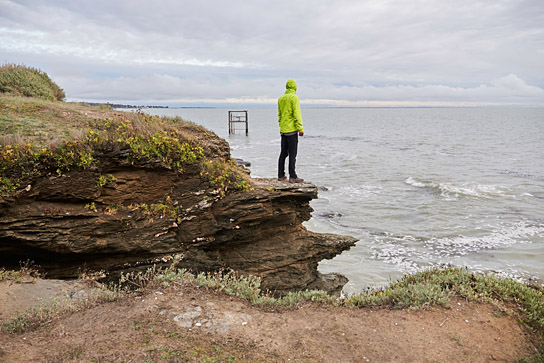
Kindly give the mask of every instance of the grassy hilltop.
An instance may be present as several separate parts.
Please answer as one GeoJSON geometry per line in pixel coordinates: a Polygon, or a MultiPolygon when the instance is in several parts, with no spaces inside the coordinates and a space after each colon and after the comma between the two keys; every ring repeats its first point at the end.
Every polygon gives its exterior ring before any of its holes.
{"type": "Polygon", "coordinates": [[[14,64],[7,64],[0,67],[0,93],[4,93],[14,95],[19,95],[29,97],[33,97],[52,101],[56,100],[61,101],[65,99],[65,93],[56,83],[52,81],[46,73],[38,69],[14,64]]]}

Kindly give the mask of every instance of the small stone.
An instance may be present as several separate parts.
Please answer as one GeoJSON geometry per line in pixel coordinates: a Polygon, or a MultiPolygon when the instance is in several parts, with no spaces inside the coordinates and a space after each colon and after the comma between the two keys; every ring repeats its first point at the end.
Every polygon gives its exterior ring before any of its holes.
{"type": "Polygon", "coordinates": [[[184,328],[188,328],[192,327],[192,321],[190,317],[184,316],[186,314],[183,314],[175,316],[173,320],[181,327],[184,328]]]}

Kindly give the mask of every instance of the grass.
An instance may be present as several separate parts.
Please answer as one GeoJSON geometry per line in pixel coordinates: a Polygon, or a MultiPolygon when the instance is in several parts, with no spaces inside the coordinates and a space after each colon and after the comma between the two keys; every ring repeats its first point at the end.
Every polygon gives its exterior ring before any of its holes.
{"type": "MultiPolygon", "coordinates": [[[[209,144],[213,144],[217,136],[201,127],[177,117],[160,117],[139,113],[120,113],[112,110],[78,104],[48,101],[40,99],[1,95],[0,101],[0,197],[13,196],[39,178],[51,175],[61,175],[71,170],[87,169],[100,170],[102,160],[113,153],[122,156],[128,163],[136,166],[153,165],[158,168],[166,168],[182,174],[187,165],[196,164],[201,171],[200,176],[209,181],[210,185],[219,190],[222,196],[232,191],[250,189],[248,176],[228,158],[219,157],[209,144]]],[[[96,183],[101,186],[115,182],[104,173],[96,183]]]]}
{"type": "Polygon", "coordinates": [[[0,67],[0,93],[4,93],[29,97],[33,97],[53,101],[62,101],[65,97],[65,93],[56,83],[52,81],[46,73],[38,69],[22,65],[10,64],[5,64],[0,67]]]}
{"type": "MultiPolygon", "coordinates": [[[[511,279],[471,272],[465,269],[452,267],[430,270],[406,276],[399,281],[380,289],[369,289],[348,297],[336,297],[319,290],[294,292],[281,297],[274,297],[261,289],[259,278],[252,276],[239,276],[232,271],[226,272],[191,274],[187,270],[175,268],[177,257],[171,267],[166,269],[151,268],[142,273],[131,273],[122,276],[119,284],[101,288],[91,295],[79,301],[61,300],[40,308],[31,309],[5,323],[4,327],[8,332],[15,333],[34,329],[63,314],[94,306],[103,302],[114,301],[147,289],[159,287],[165,288],[175,282],[190,284],[198,288],[204,288],[248,300],[252,304],[268,308],[292,309],[302,304],[313,303],[355,308],[376,307],[399,309],[405,308],[420,309],[435,305],[447,307],[449,302],[456,297],[475,302],[488,302],[506,307],[510,314],[514,314],[519,320],[540,337],[544,337],[544,307],[543,288],[528,285],[511,279]]],[[[139,322],[132,321],[131,329],[154,333],[155,329],[142,326],[139,322]]],[[[536,356],[522,362],[543,362],[544,348],[536,356]]],[[[17,276],[17,272],[0,271],[0,276],[17,276]]],[[[457,341],[456,335],[451,338],[457,341]]]]}
{"type": "Polygon", "coordinates": [[[19,333],[27,331],[31,331],[66,314],[90,308],[106,302],[111,302],[116,301],[125,296],[127,296],[127,292],[117,286],[111,286],[107,287],[103,286],[86,293],[86,295],[77,299],[73,299],[68,296],[57,298],[47,302],[40,306],[30,308],[3,324],[3,328],[10,333],[19,333]]]}
{"type": "Polygon", "coordinates": [[[38,271],[38,267],[34,266],[32,261],[28,260],[24,262],[21,262],[21,266],[19,270],[7,270],[0,266],[0,281],[14,281],[19,284],[24,278],[37,278],[41,276],[38,271]]]}
{"type": "Polygon", "coordinates": [[[531,286],[512,279],[483,274],[477,274],[461,268],[449,268],[433,269],[406,276],[399,281],[381,289],[370,289],[348,297],[340,298],[318,290],[295,292],[276,298],[261,290],[259,278],[252,276],[237,276],[234,272],[220,273],[203,273],[194,275],[182,269],[150,270],[136,278],[138,286],[145,286],[153,281],[166,285],[173,281],[180,281],[222,292],[229,295],[243,298],[256,305],[280,306],[291,308],[306,302],[317,302],[349,307],[381,307],[399,309],[404,308],[419,309],[435,305],[447,307],[452,298],[461,298],[476,302],[501,302],[516,307],[520,314],[519,319],[530,328],[542,334],[544,333],[544,291],[542,287],[531,286]]]}
{"type": "MultiPolygon", "coordinates": [[[[188,282],[200,287],[208,288],[245,299],[256,305],[292,308],[300,304],[310,302],[357,308],[371,307],[420,309],[434,305],[447,307],[452,298],[462,298],[475,302],[486,302],[514,307],[512,311],[522,323],[537,334],[542,343],[544,336],[544,291],[542,287],[532,286],[507,278],[498,277],[494,275],[477,274],[461,268],[449,268],[433,269],[406,276],[401,280],[381,289],[370,289],[346,298],[338,298],[321,291],[306,291],[290,293],[280,298],[275,298],[261,291],[259,278],[238,276],[231,272],[224,274],[204,274],[192,275],[183,270],[169,271],[154,274],[154,279],[163,283],[180,280],[188,282]]],[[[534,357],[519,359],[524,363],[544,363],[544,345],[534,357]]],[[[452,338],[460,345],[464,343],[453,334],[452,338]]]]}

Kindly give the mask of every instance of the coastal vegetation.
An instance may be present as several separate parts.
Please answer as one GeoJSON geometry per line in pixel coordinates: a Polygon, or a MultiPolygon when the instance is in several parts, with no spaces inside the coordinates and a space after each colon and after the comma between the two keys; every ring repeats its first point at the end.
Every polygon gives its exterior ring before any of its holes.
{"type": "MultiPolygon", "coordinates": [[[[544,334],[544,291],[542,287],[533,286],[508,278],[499,277],[491,274],[482,274],[471,272],[463,268],[448,267],[432,269],[405,276],[398,281],[387,286],[375,289],[369,288],[357,294],[339,297],[331,295],[319,290],[309,290],[290,293],[281,297],[275,297],[268,292],[261,289],[259,278],[254,276],[240,276],[232,271],[193,274],[185,269],[177,269],[174,262],[170,268],[150,268],[144,272],[124,274],[118,283],[103,287],[103,291],[109,290],[109,297],[113,291],[117,298],[160,286],[166,287],[173,282],[184,282],[199,288],[206,288],[229,295],[245,299],[252,304],[270,308],[277,307],[292,309],[303,303],[309,302],[354,308],[377,307],[397,309],[423,309],[432,306],[447,307],[452,300],[459,298],[474,302],[487,302],[500,305],[507,311],[519,317],[519,321],[540,334],[544,334]]],[[[26,274],[38,275],[37,271],[29,267],[24,267],[19,271],[10,271],[0,268],[0,280],[15,280],[26,274]]],[[[25,318],[20,316],[7,325],[12,332],[23,331],[26,327],[39,325],[39,321],[32,323],[27,322],[37,318],[29,316],[25,318]],[[19,325],[17,321],[26,321],[19,325]]]]}
{"type": "Polygon", "coordinates": [[[187,165],[196,165],[200,168],[202,176],[209,179],[210,184],[220,189],[222,195],[235,190],[246,190],[250,188],[247,175],[239,170],[230,160],[221,160],[213,155],[204,155],[203,145],[207,132],[199,126],[178,117],[173,118],[152,116],[142,113],[122,112],[75,103],[55,102],[41,99],[1,94],[0,100],[0,197],[6,197],[31,184],[32,180],[45,175],[60,175],[74,169],[93,170],[98,169],[102,155],[112,152],[122,156],[126,162],[135,165],[153,164],[182,174],[187,165]]]}
{"type": "Polygon", "coordinates": [[[136,285],[144,287],[151,282],[165,283],[182,280],[200,287],[204,287],[246,299],[253,304],[267,306],[280,306],[291,308],[308,301],[351,307],[373,307],[422,309],[431,306],[447,306],[454,298],[460,298],[475,302],[489,302],[510,307],[513,313],[519,313],[519,320],[537,332],[544,333],[544,289],[519,282],[510,278],[504,278],[488,274],[478,274],[462,268],[447,267],[432,269],[406,276],[400,280],[382,288],[366,290],[351,296],[342,297],[332,296],[318,290],[312,291],[293,292],[277,299],[261,289],[259,278],[252,276],[237,276],[232,271],[225,274],[215,273],[193,275],[184,269],[149,270],[144,274],[130,276],[140,282],[136,285]]]}
{"type": "Polygon", "coordinates": [[[0,93],[38,98],[53,101],[60,101],[65,99],[65,92],[54,82],[50,78],[46,73],[36,68],[28,67],[23,65],[11,64],[5,64],[0,67],[0,93]]]}
{"type": "MultiPolygon", "coordinates": [[[[294,292],[281,297],[273,297],[270,293],[261,290],[259,278],[252,276],[239,276],[231,271],[193,274],[186,270],[176,268],[175,260],[171,267],[162,269],[153,267],[144,272],[124,274],[118,283],[96,288],[85,299],[73,301],[68,298],[40,308],[33,308],[16,316],[4,324],[3,328],[12,334],[35,329],[67,313],[77,311],[103,303],[119,301],[155,289],[166,289],[172,284],[181,283],[246,300],[252,304],[268,310],[296,309],[309,303],[354,308],[419,309],[426,309],[433,306],[451,307],[452,301],[463,300],[474,303],[491,303],[497,307],[505,314],[513,315],[530,330],[542,339],[544,335],[544,300],[542,287],[531,286],[511,279],[488,274],[474,273],[462,268],[447,267],[432,269],[406,276],[398,281],[380,289],[368,289],[357,294],[342,297],[332,296],[319,290],[294,292]]],[[[22,275],[36,272],[26,266],[21,272],[0,270],[1,279],[15,280],[20,279],[22,275]]],[[[528,362],[541,362],[543,351],[531,360],[522,360],[528,362]]]]}

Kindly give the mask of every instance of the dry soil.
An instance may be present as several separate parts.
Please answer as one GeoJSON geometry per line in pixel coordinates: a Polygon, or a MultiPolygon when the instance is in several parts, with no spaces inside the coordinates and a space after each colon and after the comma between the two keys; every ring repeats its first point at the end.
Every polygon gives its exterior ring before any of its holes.
{"type": "MultiPolygon", "coordinates": [[[[434,307],[421,310],[393,310],[382,308],[350,308],[308,303],[291,310],[275,308],[271,310],[255,306],[242,299],[180,283],[173,283],[169,287],[149,289],[142,294],[55,317],[34,331],[12,334],[3,329],[0,335],[0,362],[300,362],[510,362],[536,354],[536,338],[512,315],[505,313],[504,309],[490,304],[470,303],[462,300],[452,301],[448,308],[434,307]]],[[[29,279],[21,282],[0,281],[0,319],[4,322],[33,305],[45,303],[55,296],[84,296],[83,292],[90,287],[80,282],[29,279]]]]}

